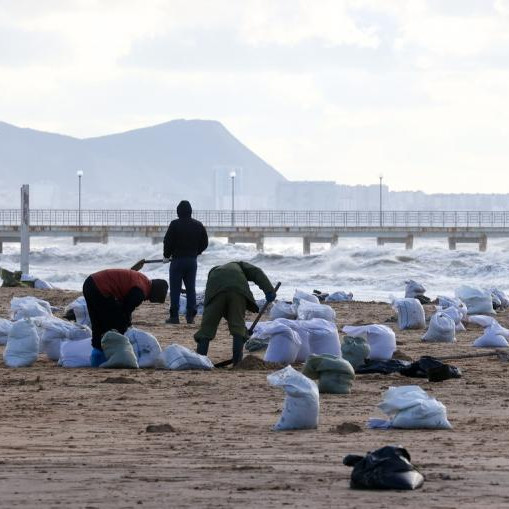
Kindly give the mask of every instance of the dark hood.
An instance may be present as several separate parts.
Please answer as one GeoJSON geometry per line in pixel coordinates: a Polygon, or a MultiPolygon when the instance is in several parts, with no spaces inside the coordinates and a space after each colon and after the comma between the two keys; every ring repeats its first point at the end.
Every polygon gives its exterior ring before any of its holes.
{"type": "Polygon", "coordinates": [[[186,200],[182,200],[177,207],[177,214],[179,218],[190,218],[192,214],[192,209],[191,204],[186,200]]]}

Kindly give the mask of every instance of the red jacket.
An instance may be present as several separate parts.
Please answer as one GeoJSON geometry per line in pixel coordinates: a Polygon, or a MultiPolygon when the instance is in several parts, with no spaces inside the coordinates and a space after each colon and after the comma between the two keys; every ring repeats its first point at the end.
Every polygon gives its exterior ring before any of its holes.
{"type": "Polygon", "coordinates": [[[151,289],[151,280],[140,272],[128,269],[107,269],[93,274],[91,276],[99,291],[106,297],[112,296],[121,302],[133,288],[139,288],[143,292],[145,299],[148,299],[151,289]]]}

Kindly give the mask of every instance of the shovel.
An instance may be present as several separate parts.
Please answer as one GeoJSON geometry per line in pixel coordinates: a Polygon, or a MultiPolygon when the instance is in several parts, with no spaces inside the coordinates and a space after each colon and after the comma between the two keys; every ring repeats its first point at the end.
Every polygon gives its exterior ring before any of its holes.
{"type": "MultiPolygon", "coordinates": [[[[257,316],[248,330],[248,336],[251,336],[257,324],[269,305],[270,304],[267,300],[260,310],[257,316]]],[[[227,366],[233,363],[233,358],[227,360],[219,362],[213,365],[216,368],[222,368],[227,366]]],[[[276,294],[281,284],[279,281],[275,286],[274,290],[276,294]]]]}
{"type": "Polygon", "coordinates": [[[162,263],[165,261],[162,259],[154,259],[150,260],[142,259],[135,263],[131,268],[131,270],[139,271],[145,264],[150,263],[162,263]]]}
{"type": "Polygon", "coordinates": [[[472,358],[491,357],[497,357],[500,361],[505,362],[509,362],[509,352],[503,350],[497,349],[497,350],[490,352],[475,353],[465,354],[451,355],[439,357],[434,358],[440,361],[447,360],[455,360],[472,358]]]}

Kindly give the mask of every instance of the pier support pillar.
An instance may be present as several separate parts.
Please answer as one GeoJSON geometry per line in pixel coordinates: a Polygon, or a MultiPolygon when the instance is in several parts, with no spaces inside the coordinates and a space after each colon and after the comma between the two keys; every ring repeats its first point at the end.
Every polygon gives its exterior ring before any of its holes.
{"type": "Polygon", "coordinates": [[[336,235],[332,237],[331,242],[331,248],[333,248],[337,246],[338,244],[339,237],[336,235]]]}
{"type": "Polygon", "coordinates": [[[412,235],[408,235],[406,238],[405,244],[405,248],[408,250],[414,249],[413,248],[414,236],[412,235]]]}
{"type": "Polygon", "coordinates": [[[449,250],[456,250],[456,239],[453,237],[448,237],[448,244],[449,250]]]}
{"type": "Polygon", "coordinates": [[[163,239],[158,237],[152,237],[151,240],[152,245],[156,245],[160,243],[162,243],[163,239]]]}
{"type": "Polygon", "coordinates": [[[4,253],[3,252],[3,242],[0,241],[0,254],[4,253]]]}
{"type": "Polygon", "coordinates": [[[303,254],[305,255],[309,255],[311,250],[311,242],[310,238],[306,237],[303,237],[303,254]]]}
{"type": "Polygon", "coordinates": [[[479,251],[481,252],[485,252],[487,249],[487,235],[482,235],[479,239],[479,251]]]}
{"type": "Polygon", "coordinates": [[[264,251],[264,238],[265,237],[261,236],[256,239],[256,247],[257,251],[262,252],[264,251]]]}
{"type": "Polygon", "coordinates": [[[230,244],[235,245],[236,242],[234,238],[232,237],[228,237],[227,241],[229,245],[230,244]]]}
{"type": "Polygon", "coordinates": [[[377,242],[377,246],[384,246],[384,242],[383,238],[379,237],[378,236],[376,240],[377,242]]]}

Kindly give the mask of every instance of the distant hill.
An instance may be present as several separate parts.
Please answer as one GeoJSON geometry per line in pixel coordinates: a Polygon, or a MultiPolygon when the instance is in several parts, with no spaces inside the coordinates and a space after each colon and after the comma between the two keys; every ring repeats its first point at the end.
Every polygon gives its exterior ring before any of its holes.
{"type": "Polygon", "coordinates": [[[204,120],[175,120],[159,125],[95,138],[81,139],[23,128],[0,122],[0,208],[19,206],[19,189],[22,184],[30,184],[31,207],[73,208],[77,206],[78,184],[77,170],[82,170],[82,208],[173,208],[180,199],[189,199],[195,208],[229,208],[231,189],[230,171],[235,171],[236,208],[275,208],[274,200],[277,183],[287,181],[281,174],[242,144],[220,122],[204,120]]]}

